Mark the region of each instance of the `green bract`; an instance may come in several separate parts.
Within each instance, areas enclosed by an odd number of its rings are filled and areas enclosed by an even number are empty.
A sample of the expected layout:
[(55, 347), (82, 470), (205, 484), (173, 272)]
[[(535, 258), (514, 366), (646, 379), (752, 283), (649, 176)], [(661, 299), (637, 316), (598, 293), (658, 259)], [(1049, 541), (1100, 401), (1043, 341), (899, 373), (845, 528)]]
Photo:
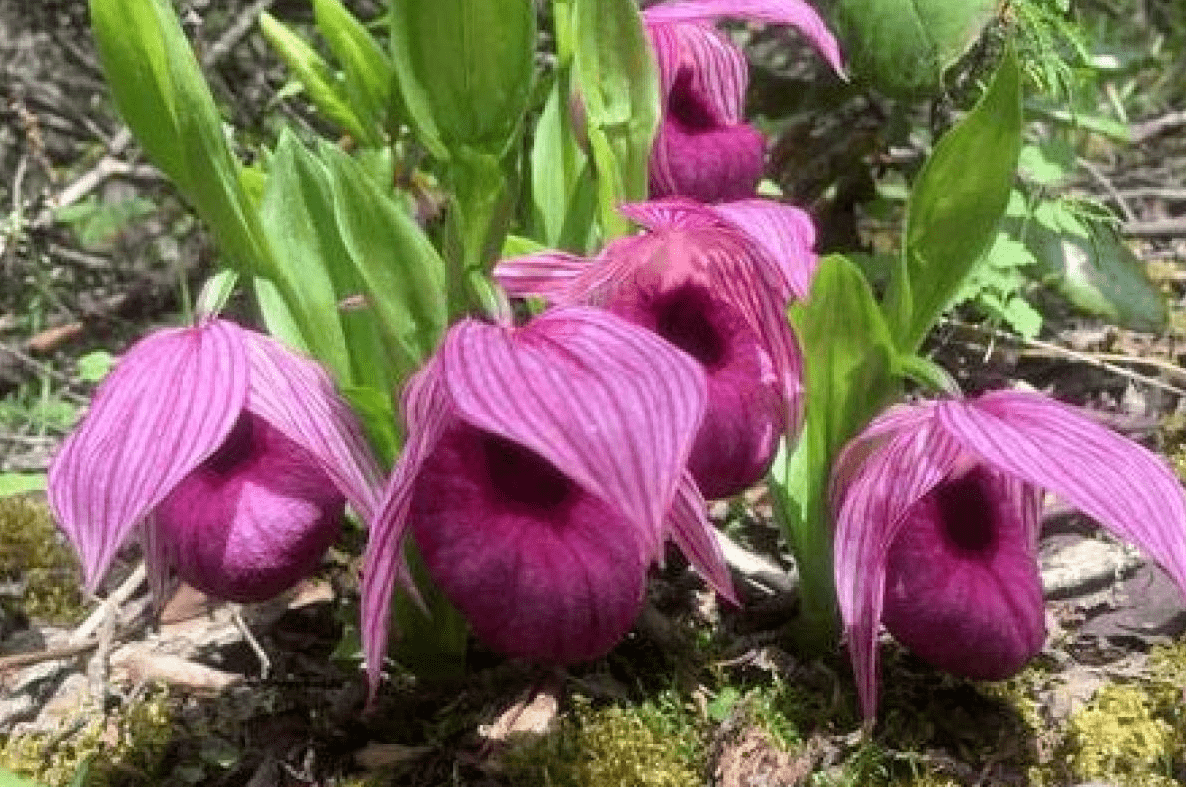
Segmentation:
[(398, 86), (410, 123), (420, 141), (438, 158), (446, 159), (463, 146), (500, 157), (516, 134), (528, 101), (534, 75), (535, 9), (531, 0), (394, 0), (391, 5), (391, 52)]
[(619, 203), (646, 199), (649, 155), (660, 115), (660, 94), (656, 67), (637, 6), (633, 0), (574, 0), (572, 16), (576, 74), (587, 117), (588, 140), (598, 173), (598, 194), (602, 227), (607, 236), (625, 234), (630, 225), (615, 210)]

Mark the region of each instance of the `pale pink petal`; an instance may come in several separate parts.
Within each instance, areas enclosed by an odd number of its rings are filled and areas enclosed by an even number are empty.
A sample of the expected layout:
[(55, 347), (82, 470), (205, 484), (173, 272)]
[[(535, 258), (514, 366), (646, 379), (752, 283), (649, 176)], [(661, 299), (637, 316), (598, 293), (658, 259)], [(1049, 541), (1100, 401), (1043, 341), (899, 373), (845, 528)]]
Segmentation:
[(705, 502), (691, 476), (685, 471), (667, 518), (667, 526), (670, 536), (680, 550), (717, 593), (735, 605), (740, 605), (734, 589), (731, 576), (723, 553), (705, 513)]
[(492, 274), (495, 281), (512, 297), (540, 296), (550, 303), (563, 303), (569, 300), (569, 290), (574, 279), (589, 267), (589, 261), (577, 255), (559, 251), (547, 251), (515, 258), (503, 259), (497, 263)]
[(360, 583), (361, 631), (364, 658), (369, 690), (369, 703), (375, 700), (388, 643), (393, 593), (397, 582), (414, 594), (414, 588), (403, 556), (402, 543), (409, 525), (408, 514), (414, 483), (423, 464), (454, 416), (448, 395), (440, 381), (440, 364), (435, 360), (406, 382), (403, 401), (408, 437), (402, 453), (393, 471), (370, 527)]
[(580, 307), (563, 307), (546, 312), (521, 329), (508, 329), (471, 321), (459, 324), (450, 333), (441, 350), (443, 376), (460, 417), (477, 428), (500, 435), (535, 452), (581, 486), (615, 506), (648, 535), (656, 551), (661, 543), (665, 518), (706, 406), (704, 372), (691, 357), (677, 350), (661, 338), (606, 312)]
[(238, 328), (247, 349), (251, 370), (247, 409), (263, 418), (288, 438), (317, 458), (360, 517), (369, 521), (375, 514), (382, 483), (382, 474), (353, 411), (337, 393), (331, 380), (322, 367), (311, 360), (298, 356), (270, 337)]
[(975, 400), (944, 402), (937, 408), (937, 418), (947, 431), (990, 465), (1055, 494), (1094, 519), (1118, 536), (1135, 544), (1168, 572), (1186, 596), (1186, 504), (1181, 483), (1160, 457), (1090, 419), (1080, 411), (1037, 394), (1003, 391), (987, 394)]
[(641, 202), (625, 203), (618, 206), (618, 211), (632, 221), (653, 232), (665, 229), (679, 229), (690, 230), (721, 227), (721, 221), (719, 216), (700, 203), (691, 199), (678, 197), (672, 197)]
[(733, 18), (765, 23), (793, 26), (814, 44), (837, 73), (844, 74), (838, 43), (824, 21), (813, 7), (802, 0), (678, 0), (649, 7), (643, 14), (648, 24), (688, 22), (710, 22), (720, 18)]
[(887, 564), (890, 547), (904, 524), (907, 513), (958, 466), (964, 454), (962, 447), (932, 423), (923, 423), (919, 428), (901, 432), (890, 437), (870, 455), (849, 483), (840, 509), (836, 514), (834, 570), (838, 602), (863, 714), (868, 719), (875, 717), (877, 702), (878, 660), (877, 641), (883, 609)]
[(134, 345), (99, 389), (81, 425), (64, 443), (49, 469), (49, 499), (61, 527), (82, 557), (87, 589), (94, 591), (119, 548), (149, 512), (192, 470), (221, 445), (243, 409), (247, 395), (249, 368), (237, 327), (213, 319), (193, 328), (158, 331)]
[(868, 457), (882, 447), (893, 435), (902, 432), (924, 429), (934, 417), (933, 412), (936, 402), (924, 402), (908, 405), (894, 405), (880, 414), (863, 429), (859, 435), (849, 441), (833, 463), (829, 495), (832, 511), (839, 510), (849, 483), (860, 471)]
[(807, 299), (818, 262), (814, 249), (816, 237), (815, 228), (811, 218), (806, 212), (796, 207), (765, 199), (748, 199), (711, 205), (710, 210), (752, 237), (779, 266), (794, 298), (800, 300)]

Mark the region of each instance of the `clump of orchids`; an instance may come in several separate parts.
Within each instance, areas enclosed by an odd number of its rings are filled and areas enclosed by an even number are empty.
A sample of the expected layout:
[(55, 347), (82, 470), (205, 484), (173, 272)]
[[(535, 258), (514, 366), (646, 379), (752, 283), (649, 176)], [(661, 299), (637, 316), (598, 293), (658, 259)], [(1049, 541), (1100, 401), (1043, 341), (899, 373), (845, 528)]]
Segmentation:
[[(616, 209), (640, 229), (588, 253), (541, 249), (503, 259), (488, 271), (474, 271), (466, 254), (446, 259), (481, 291), (486, 316), (457, 312), (412, 375), (381, 397), (398, 399), (403, 450), (385, 475), (357, 415), (323, 366), (280, 341), (206, 312), (189, 327), (158, 331), (129, 348), (50, 468), (50, 501), (95, 590), (123, 544), (139, 538), (156, 593), (176, 576), (216, 597), (245, 602), (269, 598), (314, 570), (351, 509), (368, 530), (361, 582), (362, 645), (372, 696), (382, 677), (396, 588), (419, 600), (405, 554), (413, 542), (433, 582), (488, 646), (507, 655), (550, 664), (573, 664), (602, 656), (628, 632), (643, 605), (648, 573), (672, 540), (719, 595), (737, 601), (704, 501), (736, 495), (767, 477), (779, 451), (814, 441), (819, 414), (848, 400), (810, 398), (821, 379), (842, 377), (825, 364), (831, 338), (810, 327), (812, 310), (826, 310), (847, 267), (817, 258), (813, 222), (803, 210), (756, 196), (766, 141), (741, 118), (746, 69), (743, 53), (711, 24), (720, 15), (798, 27), (839, 72), (838, 45), (811, 7), (787, 0), (685, 0), (651, 6), (637, 22), (655, 54), (659, 123), (649, 151), (650, 199), (617, 200)], [(898, 405), (872, 419), (858, 415), (831, 465), (829, 518), (814, 525), (835, 546), (835, 595), (866, 716), (876, 713), (877, 640), (882, 625), (917, 655), (950, 672), (988, 680), (1013, 674), (1041, 648), (1045, 631), (1036, 551), (1043, 494), (1057, 494), (1147, 553), (1186, 591), (1186, 502), (1180, 483), (1158, 457), (1068, 407), (1033, 393), (1001, 392)], [(385, 280), (366, 260), (358, 266), (363, 314), (400, 315), (371, 283)], [(461, 140), (448, 160), (460, 185), (484, 165), (478, 138)], [(331, 166), (324, 180), (309, 174), (310, 193), (328, 187), (340, 215), (350, 193), (371, 194), (358, 180), (341, 189)], [(412, 317), (375, 333), (391, 345), (427, 329)], [(928, 320), (902, 306), (894, 324), (913, 337)], [(347, 215), (338, 243), (350, 254), (364, 245)], [(423, 261), (426, 271), (440, 262), (425, 240)], [(507, 296), (533, 304), (516, 312), (505, 308)], [(915, 302), (927, 283), (913, 270)], [(883, 376), (873, 388), (893, 393), (893, 381)]]

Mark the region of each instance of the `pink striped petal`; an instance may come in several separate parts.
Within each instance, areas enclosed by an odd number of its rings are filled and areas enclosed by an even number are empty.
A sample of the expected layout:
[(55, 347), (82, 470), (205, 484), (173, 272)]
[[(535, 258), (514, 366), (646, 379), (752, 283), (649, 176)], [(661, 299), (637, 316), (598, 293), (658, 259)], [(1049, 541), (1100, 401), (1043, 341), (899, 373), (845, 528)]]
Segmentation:
[(694, 360), (655, 335), (599, 310), (566, 306), (546, 312), (521, 329), (507, 329), (471, 321), (459, 324), (451, 331), (441, 350), (443, 375), (460, 418), (478, 428), (499, 435), (534, 451), (578, 484), (618, 508), (650, 537), (656, 553), (661, 543), (665, 518), (706, 405), (704, 372)]
[(353, 411), (338, 395), (331, 380), (322, 367), (311, 360), (297, 356), (272, 338), (236, 327), (247, 350), (251, 369), (247, 409), (263, 418), (293, 442), (316, 457), (355, 510), (367, 522), (375, 515), (382, 486), (382, 474)]
[(670, 102), (680, 79), (688, 80), (680, 89), (698, 101), (715, 126), (733, 125), (742, 122), (744, 98), (748, 83), (748, 63), (740, 49), (708, 24), (686, 23), (650, 23), (648, 11), (648, 31), (656, 54), (665, 113), (671, 114)]
[(712, 205), (708, 208), (753, 238), (779, 266), (794, 299), (800, 300), (808, 298), (818, 259), (814, 251), (816, 236), (814, 224), (807, 213), (796, 207), (764, 199), (748, 199)]
[(802, 32), (817, 48), (837, 73), (844, 74), (838, 43), (824, 21), (812, 6), (802, 0), (678, 0), (649, 7), (644, 14), (647, 23), (710, 22), (720, 18), (734, 18), (766, 23), (793, 26)]
[(670, 536), (680, 550), (716, 592), (735, 605), (740, 606), (725, 558), (705, 512), (706, 504), (690, 474), (685, 471), (668, 515), (667, 526)]
[(962, 447), (932, 423), (921, 423), (919, 428), (895, 434), (871, 454), (850, 482), (840, 510), (836, 514), (834, 570), (838, 601), (863, 714), (869, 720), (875, 716), (877, 703), (878, 657), (877, 640), (884, 607), (887, 565), (890, 548), (906, 521), (906, 516), (917, 503), (953, 472), (966, 457)]
[(376, 696), (388, 643), (391, 613), (390, 609), (395, 587), (398, 582), (418, 599), (403, 556), (402, 543), (409, 525), (408, 515), (414, 483), (423, 464), (455, 416), (441, 380), (439, 360), (434, 359), (406, 383), (403, 397), (404, 414), (408, 429), (407, 443), (392, 473), (369, 530), (360, 586), (362, 644), (369, 691), (369, 703), (373, 703)]
[(589, 267), (589, 262), (584, 257), (560, 251), (548, 251), (499, 261), (493, 271), (494, 280), (512, 297), (539, 296), (552, 303), (566, 303), (573, 280)]
[(1160, 457), (1095, 422), (1081, 412), (1040, 395), (1013, 391), (992, 392), (970, 402), (943, 402), (937, 409), (937, 418), (946, 430), (990, 465), (1059, 496), (1120, 537), (1135, 544), (1169, 573), (1186, 596), (1186, 502), (1181, 483)]
[(235, 325), (212, 319), (194, 328), (158, 331), (133, 346), (98, 391), (81, 425), (64, 443), (49, 469), (49, 498), (60, 525), (81, 556), (88, 590), (94, 591), (118, 549), (145, 517), (175, 486), (223, 442), (243, 408), (247, 397), (249, 367), (241, 337)]

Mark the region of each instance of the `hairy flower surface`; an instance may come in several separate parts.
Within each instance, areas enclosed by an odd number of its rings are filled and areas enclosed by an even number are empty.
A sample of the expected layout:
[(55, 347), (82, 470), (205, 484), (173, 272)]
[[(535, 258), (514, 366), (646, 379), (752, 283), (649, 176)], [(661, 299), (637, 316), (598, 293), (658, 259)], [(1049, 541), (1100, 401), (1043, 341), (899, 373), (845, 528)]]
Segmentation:
[(410, 530), (434, 580), (483, 641), (500, 652), (541, 662), (568, 664), (603, 655), (627, 632), (642, 605), (647, 569), (660, 556), (664, 540), (670, 535), (715, 588), (732, 599), (730, 578), (704, 513), (703, 501), (683, 467), (705, 405), (705, 380), (697, 364), (650, 333), (601, 310), (571, 307), (550, 310), (519, 329), (467, 320), (454, 326), (430, 363), (409, 382), (403, 399), (408, 439), (371, 532), (364, 561), (362, 588), (363, 642), (372, 691), (377, 684), (386, 647), (393, 584), (400, 576), (401, 541)]
[(648, 230), (641, 235), (614, 241), (591, 261), (560, 253), (546, 253), (500, 262), (493, 274), (512, 296), (540, 295), (556, 303), (583, 303), (602, 307), (656, 333), (697, 359), (708, 376), (708, 409), (689, 460), (689, 468), (706, 498), (728, 497), (742, 491), (765, 475), (783, 432), (797, 433), (800, 418), (801, 360), (798, 344), (784, 314), (789, 300), (805, 297), (816, 264), (813, 227), (803, 211), (761, 199), (711, 206), (675, 199), (624, 206), (623, 212)]
[(1003, 391), (965, 400), (940, 401), (893, 408), (874, 421), (839, 457), (834, 478), (836, 588), (864, 715), (871, 719), (876, 712), (877, 638), (880, 624), (922, 658), (947, 671), (972, 678), (999, 679), (1016, 673), (1044, 644), (1044, 610), (1037, 554), (1042, 498), (1046, 491), (1077, 507), (1115, 535), (1134, 544), (1165, 569), (1186, 595), (1186, 499), (1178, 479), (1158, 456), (1102, 426), (1078, 410), (1033, 393)]
[(684, 0), (650, 6), (644, 12), (644, 22), (657, 57), (663, 113), (649, 164), (652, 197), (687, 196), (707, 203), (753, 197), (765, 165), (765, 140), (759, 132), (744, 122), (741, 112), (748, 80), (748, 65), (741, 50), (712, 26), (721, 17), (797, 27), (839, 73), (842, 69), (837, 42), (814, 8), (801, 0)]
[(380, 473), (349, 407), (339, 399), (328, 376), (313, 362), (296, 356), (273, 340), (220, 319), (208, 319), (193, 327), (157, 331), (134, 345), (100, 387), (85, 418), (64, 443), (49, 469), (49, 499), (60, 525), (82, 559), (87, 587), (94, 591), (120, 547), (137, 532), (143, 538), (153, 588), (160, 592), (171, 567), (186, 581), (216, 597), (240, 601), (265, 600), (309, 573), (338, 532), (347, 501), (366, 519), (373, 514), (381, 486)]

